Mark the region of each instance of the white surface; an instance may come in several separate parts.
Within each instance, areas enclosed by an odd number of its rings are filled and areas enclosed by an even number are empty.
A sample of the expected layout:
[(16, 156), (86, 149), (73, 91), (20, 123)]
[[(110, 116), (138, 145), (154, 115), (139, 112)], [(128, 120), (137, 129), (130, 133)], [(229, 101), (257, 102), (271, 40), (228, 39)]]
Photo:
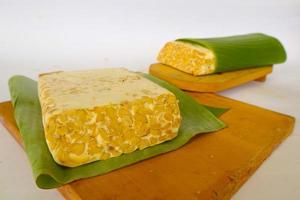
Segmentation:
[[(300, 2), (296, 0), (268, 1), (253, 0), (245, 1), (232, 0), (221, 3), (213, 0), (207, 1), (152, 1), (76, 1), (30, 1), (0, 0), (0, 101), (9, 100), (7, 82), (8, 78), (16, 73), (36, 78), (37, 74), (46, 71), (103, 67), (118, 67), (123, 66), (135, 70), (142, 70), (146, 71), (148, 66), (155, 61), (156, 54), (165, 42), (176, 38), (189, 36), (200, 37), (217, 36), (253, 32), (264, 32), (278, 37), (284, 44), (288, 53), (288, 61), (281, 65), (276, 66), (274, 72), (265, 83), (251, 83), (220, 94), (294, 116), (300, 118), (300, 107), (298, 103), (300, 98), (299, 84), (300, 60), (299, 48), (300, 44)], [(294, 132), (272, 155), (234, 196), (233, 200), (263, 200), (300, 199), (300, 155), (300, 139), (299, 126), (297, 122)], [(61, 195), (55, 190), (43, 190), (37, 189), (33, 181), (30, 168), (24, 152), (0, 124), (0, 199), (20, 199), (30, 200), (41, 199), (45, 200), (62, 199)]]

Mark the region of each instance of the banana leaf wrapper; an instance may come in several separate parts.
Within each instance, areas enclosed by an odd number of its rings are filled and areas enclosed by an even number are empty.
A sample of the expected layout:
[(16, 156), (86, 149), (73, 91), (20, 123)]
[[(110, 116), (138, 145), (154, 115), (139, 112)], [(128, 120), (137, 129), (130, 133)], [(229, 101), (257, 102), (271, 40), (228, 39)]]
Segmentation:
[(187, 43), (199, 45), (208, 49), (212, 51), (214, 55), (215, 60), (214, 69), (211, 73), (215, 73), (238, 70), (246, 68), (257, 67), (275, 64), (282, 63), (286, 60), (286, 53), (284, 48), (280, 41), (276, 38), (265, 34), (259, 33), (253, 33), (251, 34), (239, 35), (226, 37), (210, 38), (182, 38), (175, 40)]
[(170, 141), (141, 150), (136, 151), (106, 160), (102, 161), (98, 161), (73, 168), (70, 168), (59, 165), (54, 161), (48, 149), (45, 139), (42, 121), (41, 110), (37, 90), (37, 82), (29, 78), (22, 76), (14, 76), (9, 81), (9, 87), (14, 110), (15, 119), (24, 143), (25, 148), (33, 173), (34, 178), (36, 183), (39, 188), (47, 189), (59, 187), (75, 180), (100, 175), (154, 156), (174, 150), (180, 147), (189, 141), (193, 137), (198, 134), (217, 131), (227, 126), (217, 118), (228, 109), (214, 108), (201, 105), (191, 97), (175, 87), (159, 79), (147, 74), (142, 74), (147, 78), (174, 93), (179, 101), (179, 105), (182, 118), (182, 123), (177, 137)]

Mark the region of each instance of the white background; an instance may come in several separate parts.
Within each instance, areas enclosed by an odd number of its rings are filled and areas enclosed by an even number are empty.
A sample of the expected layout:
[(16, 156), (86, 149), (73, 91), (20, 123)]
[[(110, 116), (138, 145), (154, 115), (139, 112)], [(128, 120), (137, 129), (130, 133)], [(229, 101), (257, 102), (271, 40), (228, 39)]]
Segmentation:
[[(299, 104), (300, 94), (299, 74), (300, 70), (300, 0), (270, 0), (264, 1), (260, 0), (244, 1), (239, 0), (221, 1), (210, 0), (206, 1), (177, 0), (167, 1), (160, 0), (136, 1), (125, 0), (121, 1), (64, 1), (48, 0), (30, 1), (0, 0), (0, 101), (9, 100), (7, 82), (8, 78), (16, 73), (36, 78), (39, 73), (56, 70), (96, 68), (105, 67), (126, 67), (130, 69), (146, 71), (149, 65), (155, 61), (157, 53), (165, 42), (180, 37), (201, 37), (220, 36), (252, 32), (262, 32), (276, 36), (282, 41), (286, 48), (288, 55), (288, 61), (283, 64), (276, 66), (274, 72), (265, 83), (253, 82), (240, 87), (220, 93), (229, 97), (291, 115), (300, 118), (300, 108)], [(272, 155), (257, 171), (232, 199), (237, 200), (251, 200), (255, 199), (264, 200), (300, 199), (300, 138), (299, 127), (297, 123), (294, 132)], [(37, 189), (34, 183), (29, 165), (24, 152), (0, 124), (0, 199), (20, 199), (30, 200), (41, 199), (45, 200), (62, 199), (61, 195), (55, 190), (45, 190)]]

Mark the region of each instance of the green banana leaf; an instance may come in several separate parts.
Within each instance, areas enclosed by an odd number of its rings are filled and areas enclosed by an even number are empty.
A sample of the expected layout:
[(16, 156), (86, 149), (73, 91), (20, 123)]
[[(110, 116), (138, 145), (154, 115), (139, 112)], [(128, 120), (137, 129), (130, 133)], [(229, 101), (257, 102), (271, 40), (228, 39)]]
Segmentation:
[(29, 78), (22, 76), (14, 76), (9, 81), (9, 87), (14, 110), (14, 115), (24, 143), (26, 152), (29, 159), (37, 186), (44, 189), (55, 188), (75, 180), (103, 174), (111, 171), (137, 162), (160, 154), (174, 150), (185, 144), (190, 139), (194, 136), (200, 133), (216, 131), (225, 127), (225, 124), (215, 117), (226, 111), (226, 109), (211, 108), (207, 108), (197, 103), (194, 99), (175, 87), (150, 75), (143, 75), (154, 82), (166, 88), (175, 94), (179, 100), (179, 104), (182, 117), (182, 124), (180, 128), (178, 136), (172, 140), (155, 146), (140, 150), (103, 161), (97, 161), (74, 168), (70, 168), (58, 165), (53, 159), (49, 151), (45, 140), (40, 107), (37, 90), (37, 82)]
[(182, 38), (175, 40), (198, 45), (205, 47), (209, 49), (214, 53), (216, 61), (215, 69), (214, 73), (220, 72), (231, 71), (246, 68), (263, 66), (275, 64), (284, 62), (286, 59), (286, 53), (283, 46), (278, 39), (268, 35), (260, 33), (254, 33), (250, 34), (240, 35), (235, 36), (212, 38), (205, 38), (201, 39), (195, 38)]

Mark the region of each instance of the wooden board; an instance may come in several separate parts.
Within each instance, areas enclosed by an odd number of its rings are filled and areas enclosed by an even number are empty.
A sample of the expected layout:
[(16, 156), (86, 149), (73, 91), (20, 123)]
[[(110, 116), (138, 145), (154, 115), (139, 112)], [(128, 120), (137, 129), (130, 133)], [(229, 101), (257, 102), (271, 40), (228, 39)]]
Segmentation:
[[(228, 128), (215, 133), (205, 134), (196, 137), (183, 147), (175, 151), (158, 156), (112, 172), (104, 175), (85, 179), (73, 182), (58, 189), (64, 196), (68, 200), (97, 200), (104, 199), (113, 200), (117, 199), (126, 200), (140, 199), (147, 200), (153, 199), (160, 200), (168, 199), (179, 200), (199, 199), (203, 200), (214, 199), (230, 199), (231, 197), (270, 154), (292, 131), (295, 119), (289, 116), (271, 111), (213, 94), (205, 93), (189, 93), (200, 102), (209, 105), (223, 107), (228, 107), (231, 109), (220, 118), (228, 124)], [(22, 142), (13, 117), (11, 102), (0, 103), (0, 118), (2, 122), (16, 140), (21, 144)]]
[(221, 91), (241, 85), (254, 80), (262, 82), (266, 80), (266, 76), (272, 72), (272, 66), (268, 66), (256, 68), (252, 68), (235, 71), (222, 73), (203, 76), (194, 76), (178, 70), (163, 64), (158, 63), (152, 64), (149, 68), (149, 73), (173, 84), (180, 88), (188, 91), (205, 92), (217, 92)]

